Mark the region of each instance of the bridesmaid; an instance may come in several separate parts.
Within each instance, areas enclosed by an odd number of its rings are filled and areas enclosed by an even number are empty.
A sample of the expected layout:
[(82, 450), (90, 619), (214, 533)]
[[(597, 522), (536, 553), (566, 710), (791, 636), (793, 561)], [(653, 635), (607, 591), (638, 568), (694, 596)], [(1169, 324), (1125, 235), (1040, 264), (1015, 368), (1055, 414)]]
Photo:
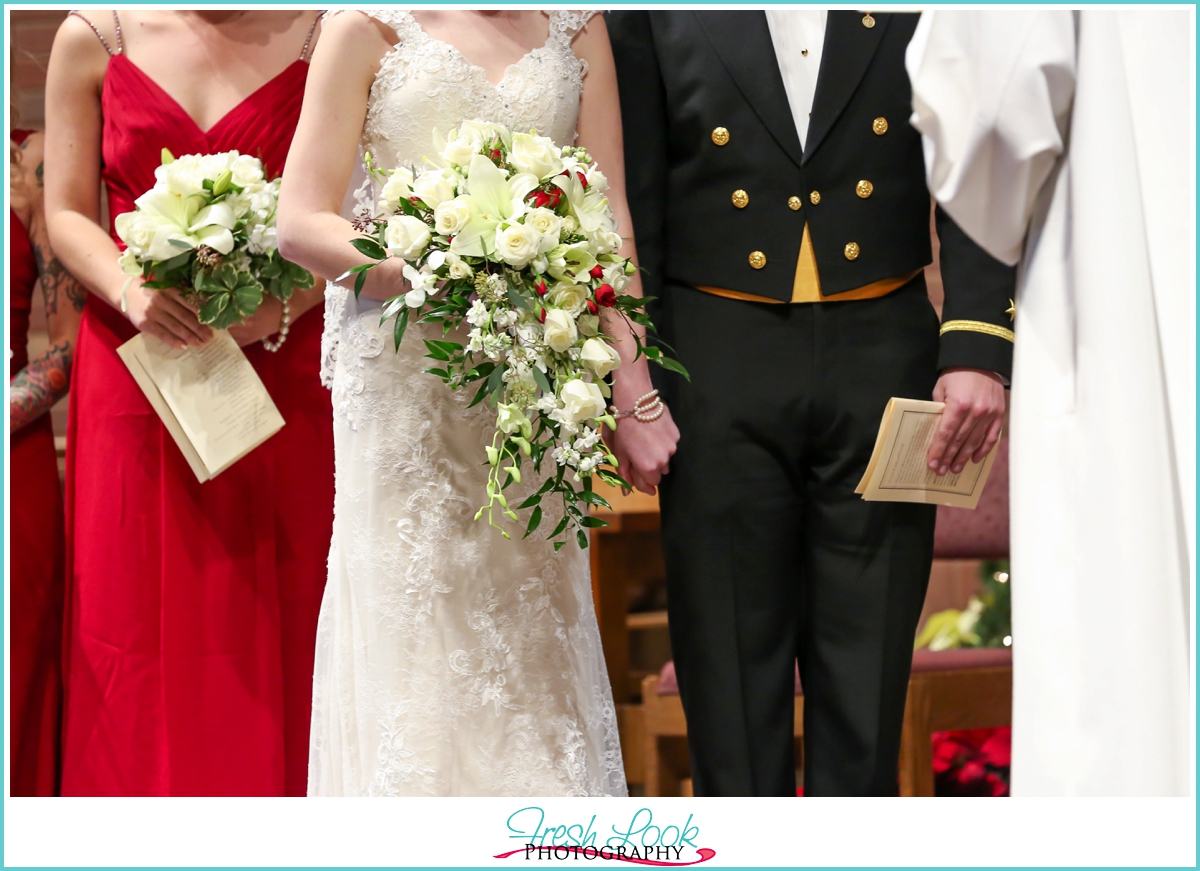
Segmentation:
[[(115, 352), (141, 329), (180, 347), (202, 345), (212, 336), (178, 292), (129, 285), (123, 314), (119, 248), (110, 223), (150, 187), (164, 146), (176, 155), (236, 150), (262, 158), (270, 177), (281, 174), (298, 118), (319, 13), (312, 11), (138, 11), (74, 13), (60, 28), (51, 55), (47, 85), (47, 202), (51, 238), (64, 262), (89, 290), (80, 332), (68, 423), (66, 624), (62, 793), (69, 795), (301, 795), (305, 793), (314, 641), (332, 522), (333, 485), (330, 399), (319, 382), (320, 286), (294, 295), (286, 309), (270, 297), (246, 324), (232, 329), (288, 424), (277, 435), (209, 483), (200, 484)], [(100, 183), (106, 187), (109, 225), (101, 227)]]
[[(43, 135), (14, 129), (10, 152), (10, 429), (10, 523), (11, 541), (10, 586), (11, 624), (10, 647), (11, 696), (10, 786), (12, 796), (53, 796), (57, 790), (62, 683), (61, 670), (64, 541), (62, 499), (49, 409), (66, 394), (85, 292), (61, 266), (50, 247), (46, 226), (42, 185)], [(47, 322), (50, 347), (32, 361), (27, 347), (33, 289), (40, 282)]]

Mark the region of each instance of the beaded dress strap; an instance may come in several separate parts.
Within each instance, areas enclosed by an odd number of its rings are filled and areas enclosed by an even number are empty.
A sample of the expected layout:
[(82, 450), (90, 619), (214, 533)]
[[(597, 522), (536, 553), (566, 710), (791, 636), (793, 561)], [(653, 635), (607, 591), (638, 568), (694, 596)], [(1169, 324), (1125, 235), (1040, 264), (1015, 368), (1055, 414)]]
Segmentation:
[(300, 55), (300, 60), (305, 61), (309, 60), (309, 51), (312, 46), (314, 34), (318, 25), (323, 19), (328, 12), (322, 11), (315, 18), (308, 33)]
[(91, 28), (106, 50), (110, 57), (124, 53), (123, 41), (120, 21), (116, 9), (112, 13), (114, 22), (117, 47), (115, 51), (95, 24), (78, 10), (71, 10), (68, 15), (73, 15), (79, 18), (83, 21)]

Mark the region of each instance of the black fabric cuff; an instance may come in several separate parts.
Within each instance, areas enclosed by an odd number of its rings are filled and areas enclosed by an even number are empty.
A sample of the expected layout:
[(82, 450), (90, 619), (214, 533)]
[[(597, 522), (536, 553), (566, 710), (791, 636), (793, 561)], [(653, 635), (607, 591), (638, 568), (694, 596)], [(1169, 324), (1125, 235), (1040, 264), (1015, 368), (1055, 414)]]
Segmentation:
[(1006, 339), (982, 333), (967, 331), (952, 331), (941, 336), (938, 364), (939, 372), (949, 368), (960, 367), (980, 369), (995, 372), (1010, 383), (1011, 381), (1014, 344)]

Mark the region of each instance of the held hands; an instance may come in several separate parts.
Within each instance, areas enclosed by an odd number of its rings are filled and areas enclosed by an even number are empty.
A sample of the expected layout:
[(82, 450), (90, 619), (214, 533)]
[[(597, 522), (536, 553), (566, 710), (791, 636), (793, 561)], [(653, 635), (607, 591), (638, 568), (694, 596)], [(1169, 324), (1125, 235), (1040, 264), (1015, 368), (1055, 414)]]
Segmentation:
[[(603, 438), (618, 460), (617, 473), (641, 492), (654, 496), (662, 476), (669, 473), (669, 460), (676, 450), (679, 434), (668, 407), (664, 406), (662, 415), (653, 421), (644, 422), (632, 417), (620, 419), (617, 432), (604, 428)], [(613, 402), (620, 409), (632, 408), (639, 394), (636, 390), (622, 389), (619, 376), (613, 390)]]
[(1001, 377), (990, 371), (966, 368), (949, 368), (943, 372), (934, 389), (933, 400), (945, 403), (945, 410), (927, 456), (928, 466), (941, 476), (952, 470), (956, 474), (963, 470), (968, 461), (981, 462), (999, 441), (1006, 405), (1005, 389)]
[(197, 317), (197, 309), (185, 300), (177, 290), (169, 288), (157, 290), (145, 288), (140, 281), (133, 281), (126, 293), (126, 314), (133, 325), (140, 331), (150, 333), (172, 347), (179, 349), (206, 344), (213, 336), (211, 328), (200, 323)]

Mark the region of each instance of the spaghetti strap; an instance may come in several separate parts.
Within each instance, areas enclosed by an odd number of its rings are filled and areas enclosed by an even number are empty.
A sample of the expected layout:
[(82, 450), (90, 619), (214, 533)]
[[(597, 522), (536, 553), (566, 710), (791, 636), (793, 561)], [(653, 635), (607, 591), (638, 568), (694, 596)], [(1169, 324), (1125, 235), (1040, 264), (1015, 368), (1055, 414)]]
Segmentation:
[(313, 37), (318, 25), (326, 14), (324, 10), (315, 17), (308, 33), (303, 47), (299, 59), (307, 62), (310, 58), (308, 57), (311, 46), (312, 48)]
[(115, 36), (117, 47), (115, 51), (97, 26), (88, 18), (78, 10), (71, 10), (68, 15), (73, 15), (79, 18), (87, 24), (93, 31), (102, 44), (109, 56), (113, 56), (123, 54), (124, 48), (120, 22), (118, 14), (116, 10), (112, 12), (114, 21), (115, 31)]

